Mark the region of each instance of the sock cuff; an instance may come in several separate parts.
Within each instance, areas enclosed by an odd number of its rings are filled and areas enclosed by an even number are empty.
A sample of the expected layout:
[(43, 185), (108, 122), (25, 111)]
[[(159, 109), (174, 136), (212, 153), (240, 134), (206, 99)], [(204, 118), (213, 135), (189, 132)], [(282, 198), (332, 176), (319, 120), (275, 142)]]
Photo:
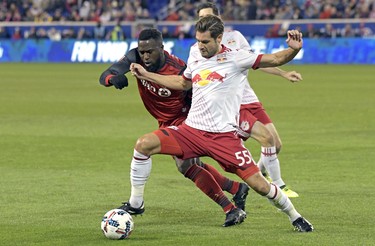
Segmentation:
[(143, 154), (139, 152), (135, 149), (134, 148), (133, 157), (134, 159), (139, 160), (146, 160), (150, 158), (150, 156), (143, 155)]
[(271, 183), (270, 186), (270, 190), (268, 194), (265, 196), (270, 199), (275, 199), (277, 196), (279, 191), (280, 193), (281, 191), (277, 189), (277, 186)]
[(261, 147), (261, 151), (263, 155), (267, 156), (271, 156), (276, 154), (276, 147), (274, 146), (270, 147)]

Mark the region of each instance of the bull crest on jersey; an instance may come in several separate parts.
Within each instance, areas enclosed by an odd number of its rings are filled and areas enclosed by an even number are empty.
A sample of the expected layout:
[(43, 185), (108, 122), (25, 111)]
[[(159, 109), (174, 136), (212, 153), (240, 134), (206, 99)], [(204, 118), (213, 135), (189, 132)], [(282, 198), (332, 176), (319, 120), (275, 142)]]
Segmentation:
[(195, 75), (192, 80), (193, 83), (196, 83), (201, 86), (205, 86), (208, 84), (212, 82), (223, 82), (224, 76), (220, 75), (219, 73), (210, 71), (211, 70), (203, 70), (199, 72), (201, 73)]

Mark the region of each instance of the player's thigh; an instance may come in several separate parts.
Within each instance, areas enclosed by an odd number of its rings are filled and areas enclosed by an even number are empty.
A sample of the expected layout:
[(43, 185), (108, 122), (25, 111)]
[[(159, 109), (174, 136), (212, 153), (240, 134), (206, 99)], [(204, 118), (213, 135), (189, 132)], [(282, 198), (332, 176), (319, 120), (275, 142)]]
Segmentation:
[(261, 144), (261, 146), (266, 147), (270, 147), (275, 145), (274, 139), (272, 133), (266, 128), (267, 127), (260, 122), (258, 120), (254, 125), (251, 132), (250, 136)]

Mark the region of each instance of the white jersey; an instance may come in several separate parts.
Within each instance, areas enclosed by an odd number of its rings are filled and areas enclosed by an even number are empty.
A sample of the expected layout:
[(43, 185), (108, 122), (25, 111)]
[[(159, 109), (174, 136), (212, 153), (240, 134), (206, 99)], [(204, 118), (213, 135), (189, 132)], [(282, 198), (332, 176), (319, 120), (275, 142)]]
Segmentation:
[(249, 68), (255, 68), (258, 66), (261, 56), (245, 50), (232, 50), (222, 45), (222, 49), (220, 53), (208, 59), (202, 57), (198, 48), (190, 53), (186, 69), (183, 76), (192, 81), (193, 96), (191, 108), (185, 122), (188, 126), (209, 132), (225, 132), (234, 131), (238, 121), (239, 111), (245, 85), (248, 84), (247, 77), (247, 72)]
[[(223, 36), (221, 44), (233, 50), (242, 49), (246, 50), (251, 51), (251, 47), (246, 39), (240, 32), (235, 30), (230, 30), (232, 31), (224, 31)], [(249, 83), (250, 82), (247, 82), (243, 91), (243, 97), (241, 103), (242, 104), (251, 104), (249, 103), (259, 102), (259, 100), (254, 91), (251, 87)], [(197, 43), (191, 47), (189, 56), (194, 52), (199, 51)]]

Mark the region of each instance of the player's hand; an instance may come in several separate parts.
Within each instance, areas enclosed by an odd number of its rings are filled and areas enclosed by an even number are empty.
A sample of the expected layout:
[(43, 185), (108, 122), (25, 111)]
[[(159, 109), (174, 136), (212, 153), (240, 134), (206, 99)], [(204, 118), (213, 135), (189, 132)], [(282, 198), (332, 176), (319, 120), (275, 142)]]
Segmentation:
[(294, 82), (298, 82), (302, 80), (302, 75), (299, 73), (295, 71), (288, 71), (290, 72), (286, 72), (284, 75), (284, 79), (285, 78), (294, 83)]
[(299, 50), (302, 48), (303, 42), (302, 37), (302, 33), (297, 30), (289, 30), (287, 33), (287, 38), (286, 43), (287, 41), (288, 46), (294, 50)]
[(146, 79), (146, 77), (145, 76), (147, 72), (145, 68), (139, 64), (135, 63), (132, 63), (130, 66), (130, 70), (132, 74), (133, 75), (137, 77), (139, 79)]
[(128, 86), (128, 80), (126, 76), (122, 74), (120, 74), (118, 75), (113, 76), (109, 79), (109, 83), (113, 85), (115, 88), (120, 90)]
[(147, 73), (146, 69), (139, 64), (137, 63), (133, 63), (131, 64), (130, 65), (130, 71), (134, 76), (138, 78), (143, 78), (141, 77)]

